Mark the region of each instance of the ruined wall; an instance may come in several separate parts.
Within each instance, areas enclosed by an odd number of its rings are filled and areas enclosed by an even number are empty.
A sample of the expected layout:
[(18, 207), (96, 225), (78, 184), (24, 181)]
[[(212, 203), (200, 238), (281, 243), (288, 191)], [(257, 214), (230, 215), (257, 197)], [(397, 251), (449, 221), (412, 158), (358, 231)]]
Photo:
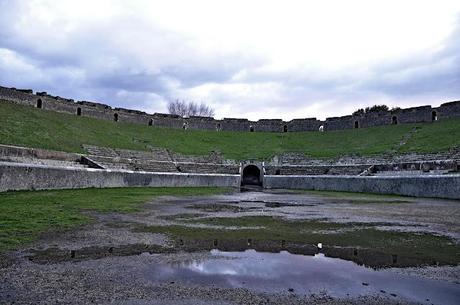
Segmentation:
[(220, 129), (219, 122), (218, 122), (212, 118), (208, 117), (192, 116), (186, 120), (187, 128), (199, 130), (218, 130)]
[(406, 123), (427, 122), (431, 122), (432, 120), (432, 112), (433, 110), (431, 106), (422, 106), (420, 107), (415, 107), (411, 108), (401, 109), (397, 111), (393, 114), (398, 119), (398, 123)]
[(225, 118), (221, 120), (216, 120), (212, 118), (200, 117), (183, 118), (176, 115), (163, 114), (159, 113), (151, 114), (140, 111), (121, 108), (113, 108), (107, 105), (93, 102), (83, 101), (74, 102), (74, 100), (50, 95), (45, 92), (38, 92), (34, 95), (31, 89), (21, 89), (0, 87), (0, 99), (48, 110), (113, 121), (126, 122), (169, 128), (176, 128), (224, 131), (285, 132), (317, 131), (321, 125), (326, 130), (337, 130), (406, 123), (429, 122), (460, 116), (460, 101), (445, 103), (437, 108), (425, 106), (402, 109), (391, 112), (382, 112), (327, 118), (324, 122), (315, 118), (295, 119), (287, 122), (280, 119), (262, 119), (258, 121), (251, 121), (239, 118)]
[(441, 104), (441, 106), (433, 110), (437, 116), (437, 119), (451, 118), (460, 116), (460, 101), (454, 101), (447, 103)]
[(221, 128), (222, 130), (233, 131), (250, 131), (250, 126), (254, 126), (254, 122), (251, 122), (247, 119), (229, 118), (224, 118), (221, 122)]
[(288, 122), (287, 123), (288, 131), (296, 132), (305, 131), (318, 131), (319, 127), (323, 125), (323, 127), (325, 123), (324, 121), (320, 121), (315, 118), (306, 118), (304, 119), (294, 119)]
[[(374, 112), (372, 113), (368, 113), (362, 116), (353, 116), (353, 121), (354, 119), (353, 125), (357, 120), (358, 122), (359, 128), (365, 128), (375, 126), (388, 125), (392, 124), (392, 117), (391, 113), (385, 112)], [(355, 125), (352, 126), (355, 127)]]
[(324, 124), (324, 129), (327, 130), (336, 130), (349, 129), (354, 128), (354, 122), (357, 120), (350, 116), (346, 116), (342, 117), (337, 117), (327, 118)]

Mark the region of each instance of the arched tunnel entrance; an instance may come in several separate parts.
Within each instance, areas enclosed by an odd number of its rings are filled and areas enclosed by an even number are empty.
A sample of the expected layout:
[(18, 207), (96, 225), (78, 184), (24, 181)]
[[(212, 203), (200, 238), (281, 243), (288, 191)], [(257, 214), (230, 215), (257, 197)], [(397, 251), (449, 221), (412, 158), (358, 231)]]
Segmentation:
[(262, 186), (261, 172), (259, 168), (255, 165), (246, 165), (248, 166), (244, 167), (242, 176), (241, 185), (253, 185)]

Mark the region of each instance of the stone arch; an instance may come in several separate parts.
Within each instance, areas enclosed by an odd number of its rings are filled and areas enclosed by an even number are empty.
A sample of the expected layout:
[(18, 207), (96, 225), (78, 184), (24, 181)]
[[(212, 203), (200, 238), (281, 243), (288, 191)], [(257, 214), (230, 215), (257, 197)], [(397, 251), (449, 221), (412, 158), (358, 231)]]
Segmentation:
[(216, 130), (219, 131), (221, 130), (221, 124), (219, 123), (217, 124), (216, 125)]
[(186, 122), (184, 122), (182, 126), (183, 131), (184, 130), (187, 130), (188, 128), (188, 123)]
[(436, 111), (432, 111), (432, 121), (437, 121), (438, 120), (437, 113)]
[(275, 174), (276, 175), (280, 175), (281, 174), (281, 170), (280, 169), (276, 169)]
[(286, 132), (284, 133), (288, 132), (288, 127), (289, 126), (285, 125), (283, 127), (283, 132)]
[(82, 114), (82, 110), (79, 106), (76, 110), (76, 114), (77, 116), (81, 116)]
[(242, 176), (241, 185), (257, 185), (262, 186), (261, 171), (258, 166), (251, 164), (244, 167)]
[(119, 117), (118, 113), (115, 113), (114, 116), (114, 121), (117, 122), (118, 122), (119, 118)]
[(250, 132), (254, 132), (254, 127), (255, 126), (251, 125), (249, 127)]
[(355, 129), (359, 128), (359, 122), (356, 120), (354, 123), (354, 127)]
[(152, 126), (153, 124), (153, 120), (151, 117), (148, 122), (148, 126)]
[(397, 116), (392, 116), (392, 125), (397, 125), (398, 124), (398, 120)]
[(42, 109), (43, 107), (43, 103), (41, 99), (39, 98), (36, 103), (36, 108)]

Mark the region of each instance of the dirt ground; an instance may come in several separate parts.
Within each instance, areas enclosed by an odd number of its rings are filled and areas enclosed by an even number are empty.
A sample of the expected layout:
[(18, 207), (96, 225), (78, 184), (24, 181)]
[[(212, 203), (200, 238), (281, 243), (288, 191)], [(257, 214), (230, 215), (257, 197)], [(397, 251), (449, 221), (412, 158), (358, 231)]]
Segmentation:
[[(181, 266), (196, 261), (213, 259), (208, 250), (216, 248), (226, 251), (239, 251), (249, 249), (272, 252), (285, 251), (308, 255), (324, 251), (324, 255), (378, 268), (384, 268), (389, 272), (456, 285), (460, 295), (459, 245), (460, 241), (460, 202), (456, 201), (403, 197), (322, 193), (299, 193), (288, 191), (267, 192), (243, 192), (203, 197), (163, 197), (145, 204), (140, 212), (125, 214), (90, 214), (96, 220), (91, 224), (69, 231), (45, 235), (32, 245), (3, 257), (0, 272), (0, 304), (413, 304), (401, 296), (382, 293), (356, 296), (332, 297), (325, 291), (301, 295), (289, 290), (272, 292), (254, 290), (250, 288), (198, 283), (188, 279), (161, 280), (145, 275), (149, 265)], [(389, 245), (400, 233), (403, 241), (412, 236), (435, 247), (439, 244), (439, 251), (443, 253), (445, 245), (451, 251), (438, 257), (434, 253), (428, 262), (426, 255), (412, 257), (405, 252), (398, 253), (399, 245), (394, 246), (393, 255), (388, 256), (384, 249), (371, 249), (372, 242), (359, 235), (361, 239), (348, 247), (340, 236), (364, 228), (380, 234), (389, 234)], [(317, 236), (324, 237), (327, 241), (322, 248), (315, 243)], [(256, 237), (246, 238), (243, 232), (257, 232)], [(279, 234), (265, 236), (262, 232), (275, 232), (279, 223)], [(309, 232), (301, 232), (304, 225), (309, 225)], [(296, 227), (291, 227), (300, 221), (298, 236)], [(280, 221), (272, 224), (271, 219)], [(337, 237), (340, 244), (334, 244)]]

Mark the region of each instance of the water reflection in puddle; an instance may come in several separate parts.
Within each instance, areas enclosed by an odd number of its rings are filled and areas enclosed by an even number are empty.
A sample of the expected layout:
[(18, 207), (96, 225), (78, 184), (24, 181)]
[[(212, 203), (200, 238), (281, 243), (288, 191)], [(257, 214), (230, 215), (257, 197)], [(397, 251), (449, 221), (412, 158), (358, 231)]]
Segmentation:
[(327, 292), (332, 297), (349, 297), (374, 294), (385, 294), (389, 296), (397, 296), (424, 304), (459, 304), (460, 296), (460, 285), (452, 283), (417, 278), (410, 276), (401, 275), (385, 270), (377, 271), (346, 260), (327, 257), (322, 254), (308, 256), (291, 254), (285, 251), (278, 253), (268, 253), (249, 250), (242, 252), (225, 252), (212, 249), (210, 258), (200, 261), (195, 261), (174, 265), (153, 265), (149, 267), (145, 274), (148, 279), (158, 281), (177, 281), (185, 283), (234, 288), (239, 287), (265, 292), (291, 292), (302, 295), (309, 295), (313, 293)]

